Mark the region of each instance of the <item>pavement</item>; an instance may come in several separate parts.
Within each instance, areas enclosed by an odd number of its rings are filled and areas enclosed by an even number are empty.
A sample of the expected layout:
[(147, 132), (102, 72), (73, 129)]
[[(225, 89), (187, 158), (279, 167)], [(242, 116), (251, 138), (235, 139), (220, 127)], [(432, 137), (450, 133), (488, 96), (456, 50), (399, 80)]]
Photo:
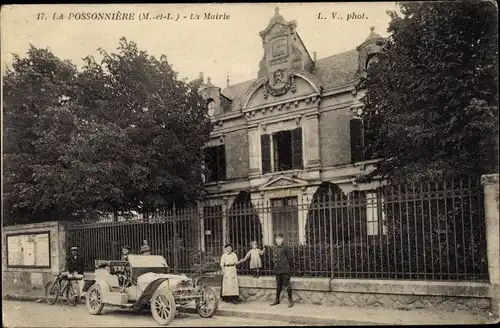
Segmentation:
[[(78, 327), (159, 327), (152, 317), (150, 311), (135, 311), (127, 309), (109, 307), (105, 307), (101, 315), (90, 315), (84, 305), (79, 305), (75, 307), (70, 307), (63, 302), (50, 305), (43, 303), (12, 301), (3, 301), (3, 327)], [(248, 319), (236, 317), (216, 316), (209, 318), (202, 318), (196, 314), (179, 313), (169, 325), (169, 327), (228, 327), (251, 326), (258, 327), (266, 326), (270, 327), (275, 326), (292, 326), (294, 325), (271, 320), (257, 319)]]
[[(298, 325), (316, 325), (320, 326), (341, 325), (405, 325), (474, 324), (498, 323), (486, 313), (482, 314), (477, 314), (459, 311), (455, 312), (438, 311), (425, 309), (401, 310), (382, 308), (364, 308), (341, 306), (325, 306), (309, 304), (295, 304), (293, 308), (288, 308), (286, 302), (274, 307), (262, 302), (247, 302), (239, 304), (230, 304), (221, 302), (215, 317), (245, 318), (243, 326), (254, 320), (264, 320), (281, 323), (275, 325), (291, 324)], [(43, 289), (33, 289), (31, 290), (6, 290), (2, 293), (5, 300), (34, 301), (46, 306)], [(83, 309), (83, 304), (78, 307)]]

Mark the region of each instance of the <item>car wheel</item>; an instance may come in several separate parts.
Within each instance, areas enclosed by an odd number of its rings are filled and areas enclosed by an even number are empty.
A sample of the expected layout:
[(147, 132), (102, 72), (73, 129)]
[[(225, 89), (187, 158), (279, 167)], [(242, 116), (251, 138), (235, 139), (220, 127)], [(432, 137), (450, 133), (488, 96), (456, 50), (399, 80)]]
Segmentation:
[(198, 302), (196, 306), (197, 311), (200, 316), (204, 318), (208, 318), (212, 317), (218, 308), (219, 302), (217, 295), (214, 289), (208, 286), (203, 286), (202, 297)]
[(93, 315), (99, 315), (102, 311), (104, 305), (102, 297), (102, 292), (100, 286), (97, 284), (93, 284), (89, 289), (86, 296), (86, 306), (88, 310), (89, 313)]
[(175, 300), (171, 292), (165, 289), (158, 289), (153, 295), (150, 303), (152, 315), (154, 319), (158, 324), (163, 325), (168, 325), (174, 318), (176, 314), (176, 305)]

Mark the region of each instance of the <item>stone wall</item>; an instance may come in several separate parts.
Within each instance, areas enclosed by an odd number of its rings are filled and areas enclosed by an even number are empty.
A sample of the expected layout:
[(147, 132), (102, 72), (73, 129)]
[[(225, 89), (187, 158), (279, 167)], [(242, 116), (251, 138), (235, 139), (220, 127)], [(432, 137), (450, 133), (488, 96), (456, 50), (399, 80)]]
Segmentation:
[[(8, 226), (3, 227), (2, 232), (2, 282), (4, 287), (23, 288), (27, 288), (44, 286), (46, 282), (53, 279), (53, 274), (59, 272), (64, 265), (66, 256), (66, 237), (64, 225), (58, 222), (42, 222), (44, 223), (22, 225)], [(51, 268), (21, 267), (7, 267), (7, 236), (19, 234), (35, 234), (48, 231), (50, 234), (50, 254), (51, 258), (50, 262)]]
[(344, 108), (321, 112), (319, 119), (320, 139), (320, 152), (321, 166), (326, 167), (351, 163), (350, 153), (350, 124), (351, 114), (348, 107), (344, 107)]
[(249, 174), (249, 151), (248, 134), (247, 129), (242, 129), (237, 131), (227, 132), (224, 139), (226, 156), (227, 170), (227, 180), (247, 178)]
[[(293, 298), (296, 303), (313, 304), (323, 306), (333, 306), (380, 307), (409, 310), (423, 308), (448, 311), (465, 311), (477, 313), (489, 311), (491, 307), (491, 294), (490, 285), (486, 283), (439, 282), (393, 281), (342, 279), (331, 280), (327, 278), (292, 278)], [(275, 298), (275, 277), (262, 277), (257, 279), (241, 275), (239, 279), (240, 287), (240, 297), (245, 301), (255, 301), (272, 302)], [(283, 291), (281, 297), (282, 301), (287, 302), (287, 293)]]

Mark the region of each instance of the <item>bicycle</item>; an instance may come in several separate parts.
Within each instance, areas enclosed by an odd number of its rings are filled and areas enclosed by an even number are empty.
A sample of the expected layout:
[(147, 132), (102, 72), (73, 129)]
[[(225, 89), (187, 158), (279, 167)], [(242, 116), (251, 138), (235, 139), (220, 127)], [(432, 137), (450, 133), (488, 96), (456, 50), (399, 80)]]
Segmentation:
[[(51, 305), (55, 304), (60, 296), (65, 296), (68, 304), (72, 306), (76, 306), (80, 299), (80, 289), (79, 285), (75, 282), (78, 280), (82, 280), (84, 276), (77, 274), (71, 274), (68, 272), (63, 272), (55, 275), (56, 277), (55, 282), (49, 281), (45, 286), (45, 296), (47, 303)], [(63, 280), (67, 282), (62, 289), (62, 284)]]

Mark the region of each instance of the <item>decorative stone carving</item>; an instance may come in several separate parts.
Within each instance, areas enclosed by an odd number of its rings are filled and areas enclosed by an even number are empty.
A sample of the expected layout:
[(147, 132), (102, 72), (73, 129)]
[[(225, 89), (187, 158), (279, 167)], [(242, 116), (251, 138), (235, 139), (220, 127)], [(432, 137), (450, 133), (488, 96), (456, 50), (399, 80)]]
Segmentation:
[(296, 86), (294, 75), (283, 70), (278, 70), (273, 73), (272, 77), (273, 79), (272, 83), (269, 78), (269, 76), (264, 84), (264, 98), (267, 99), (269, 94), (270, 94), (276, 97), (281, 96), (285, 94), (290, 90), (293, 94), (297, 91)]
[(280, 36), (286, 36), (288, 31), (288, 29), (283, 25), (279, 23), (278, 23), (274, 25), (274, 26), (271, 30), (268, 35), (270, 40)]
[(497, 172), (496, 174), (492, 174), (484, 175), (481, 176), (481, 183), (483, 186), (487, 185), (498, 184), (499, 182), (499, 175)]
[(301, 61), (302, 57), (302, 52), (301, 54), (300, 50), (295, 47), (292, 47), (292, 62)]
[(286, 179), (279, 179), (273, 183), (267, 186), (267, 187), (271, 187), (286, 186), (292, 185), (294, 184), (290, 181)]

